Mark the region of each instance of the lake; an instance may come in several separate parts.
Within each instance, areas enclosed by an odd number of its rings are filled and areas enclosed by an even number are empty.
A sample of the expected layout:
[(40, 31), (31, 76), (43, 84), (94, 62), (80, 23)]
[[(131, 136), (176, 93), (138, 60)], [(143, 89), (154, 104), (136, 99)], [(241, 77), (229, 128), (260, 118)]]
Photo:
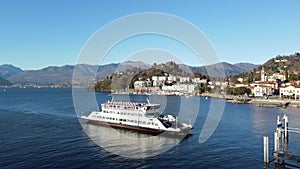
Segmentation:
[[(162, 110), (169, 114), (179, 115), (179, 119), (192, 121), (194, 128), (191, 132), (192, 135), (183, 140), (163, 137), (156, 137), (138, 133), (85, 124), (78, 121), (75, 109), (88, 114), (85, 110), (94, 109), (93, 104), (89, 105), (91, 101), (84, 96), (92, 93), (77, 89), (78, 97), (75, 101), (75, 108), (73, 102), (72, 89), (31, 89), (9, 88), (5, 91), (0, 88), (0, 168), (163, 168), (263, 168), (263, 135), (270, 136), (270, 150), (273, 150), (273, 133), (276, 127), (276, 117), (285, 113), (289, 116), (289, 127), (300, 128), (300, 109), (294, 108), (283, 109), (258, 107), (252, 104), (243, 104), (223, 103), (218, 99), (193, 96), (150, 96), (149, 101), (162, 103)], [(216, 130), (203, 142), (199, 141), (199, 137), (204, 130), (204, 126), (211, 110), (218, 106), (218, 102), (224, 105), (224, 112), (211, 112), (220, 115), (220, 121), (216, 123)], [(300, 134), (290, 134), (289, 151), (300, 155)], [(107, 93), (96, 93), (96, 101), (99, 104), (113, 98)], [(132, 101), (146, 101), (146, 96), (121, 96), (114, 96), (118, 99), (128, 99)]]

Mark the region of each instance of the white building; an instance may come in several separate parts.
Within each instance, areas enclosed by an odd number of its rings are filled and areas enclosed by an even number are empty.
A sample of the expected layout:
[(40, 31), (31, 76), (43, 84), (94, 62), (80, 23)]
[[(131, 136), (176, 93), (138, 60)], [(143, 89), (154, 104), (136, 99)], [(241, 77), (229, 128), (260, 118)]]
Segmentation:
[(300, 86), (296, 86), (290, 85), (292, 86), (282, 87), (280, 89), (280, 96), (287, 97), (296, 97), (294, 98), (300, 97)]
[(151, 78), (153, 82), (153, 86), (155, 87), (160, 86), (162, 86), (167, 79), (167, 77), (165, 76), (152, 76), (152, 78)]
[(263, 67), (262, 66), (261, 75), (261, 81), (264, 82), (274, 82), (278, 79), (281, 79), (279, 80), (283, 81), (287, 80), (284, 72), (277, 73), (273, 73), (273, 75), (267, 75)]
[(255, 97), (261, 97), (265, 95), (269, 96), (273, 94), (273, 88), (270, 86), (260, 85), (256, 85), (255, 87), (254, 85), (253, 93)]
[(190, 78), (188, 77), (180, 77), (180, 82), (183, 83), (189, 83), (190, 82)]
[(208, 82), (208, 80), (207, 79), (193, 78), (192, 81), (194, 83), (200, 84), (204, 84)]
[(171, 75), (167, 77), (168, 82), (169, 81), (172, 81), (177, 82), (177, 78), (178, 77), (174, 76)]
[(134, 84), (134, 88), (141, 88), (145, 87), (152, 86), (152, 85), (151, 81), (135, 81)]
[(152, 81), (158, 81), (158, 76), (152, 76)]
[(283, 81), (287, 80), (285, 76), (285, 73), (283, 72), (279, 72), (281, 73), (275, 73), (271, 76), (267, 76), (267, 81), (272, 82), (272, 81), (276, 81), (277, 79), (281, 79), (279, 80)]
[(163, 82), (167, 80), (167, 77), (165, 76), (158, 76), (158, 81)]

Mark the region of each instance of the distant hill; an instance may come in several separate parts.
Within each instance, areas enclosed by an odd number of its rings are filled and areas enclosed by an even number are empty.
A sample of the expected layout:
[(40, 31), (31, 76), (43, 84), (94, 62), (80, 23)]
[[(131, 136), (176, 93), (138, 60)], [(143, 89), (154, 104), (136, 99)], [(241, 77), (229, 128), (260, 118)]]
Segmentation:
[[(73, 77), (73, 74), (75, 67), (74, 65), (54, 66), (50, 66), (42, 69), (36, 70), (28, 70), (24, 71), (19, 68), (15, 67), (11, 65), (1, 65), (0, 73), (5, 75), (6, 79), (15, 84), (27, 84), (46, 85), (50, 85), (71, 82)], [(209, 76), (218, 76), (223, 73), (223, 69), (226, 76), (237, 74), (247, 71), (251, 68), (258, 66), (248, 63), (244, 63), (234, 64), (234, 65), (224, 62), (212, 65), (197, 67), (193, 67), (185, 65), (177, 65), (180, 67), (173, 67), (176, 65), (169, 62), (169, 63), (157, 65), (156, 66), (164, 68), (162, 70), (168, 73), (175, 75), (180, 75), (184, 76), (188, 73), (192, 73), (196, 71), (204, 75), (208, 71), (212, 74)], [(142, 70), (150, 68), (152, 66), (142, 62), (127, 61), (120, 63), (113, 63), (99, 66), (97, 65), (80, 64), (76, 65), (78, 83), (81, 83), (83, 81), (90, 83), (93, 79), (96, 71), (96, 79), (97, 81), (111, 75), (112, 73), (117, 72), (124, 71), (128, 69), (133, 69)]]
[(51, 66), (38, 70), (28, 70), (10, 77), (7, 79), (13, 83), (20, 84), (30, 84), (45, 85), (49, 85), (62, 82), (67, 82), (71, 81), (74, 68), (74, 66), (66, 65), (61, 67), (55, 66)]
[(239, 68), (241, 72), (239, 73), (243, 72), (247, 72), (247, 71), (255, 69), (259, 67), (260, 66), (255, 64), (249, 63), (238, 63), (236, 64), (232, 64), (235, 66)]
[(214, 77), (227, 76), (239, 74), (253, 69), (258, 67), (258, 65), (250, 64), (251, 63), (246, 63), (230, 64), (226, 62), (222, 62), (218, 63), (210, 65), (198, 67), (191, 67), (192, 72), (197, 71), (202, 74), (208, 74), (209, 72), (209, 76)]
[(0, 77), (7, 79), (8, 78), (15, 75), (23, 72), (23, 70), (19, 68), (9, 64), (3, 64), (5, 65), (0, 65)]
[(0, 86), (7, 86), (12, 85), (9, 81), (0, 77)]
[[(71, 82), (73, 77), (73, 72), (76, 66), (72, 65), (66, 65), (62, 66), (50, 66), (42, 69), (36, 70), (27, 70), (9, 77), (8, 80), (13, 83), (20, 84), (29, 84), (46, 85), (50, 85), (67, 82)], [(120, 63), (115, 63), (104, 65), (94, 65), (82, 64), (76, 65), (77, 76), (84, 81), (91, 79), (95, 76), (95, 72), (97, 69), (96, 77), (96, 81), (106, 77), (110, 75), (114, 72), (122, 71), (128, 69), (137, 68), (144, 69), (151, 66), (141, 62), (137, 62), (127, 61)]]

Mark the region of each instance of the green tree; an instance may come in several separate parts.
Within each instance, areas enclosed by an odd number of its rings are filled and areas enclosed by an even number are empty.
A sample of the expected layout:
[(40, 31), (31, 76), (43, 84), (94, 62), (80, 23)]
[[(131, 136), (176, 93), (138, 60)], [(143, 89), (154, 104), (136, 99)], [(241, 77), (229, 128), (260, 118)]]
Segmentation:
[(299, 77), (295, 74), (291, 74), (288, 79), (289, 81), (293, 81), (297, 80), (297, 77)]
[(248, 88), (244, 87), (239, 87), (237, 88), (227, 88), (226, 90), (226, 94), (231, 95), (239, 95), (250, 94), (251, 92), (252, 91)]
[(288, 75), (288, 70), (286, 68), (285, 73), (285, 78), (287, 81), (289, 76)]

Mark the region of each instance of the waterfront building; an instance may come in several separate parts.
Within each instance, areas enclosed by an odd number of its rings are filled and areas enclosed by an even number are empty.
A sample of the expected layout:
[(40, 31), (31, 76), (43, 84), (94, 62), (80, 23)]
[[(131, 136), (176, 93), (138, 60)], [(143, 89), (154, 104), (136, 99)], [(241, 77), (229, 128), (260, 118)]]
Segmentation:
[(296, 99), (300, 97), (300, 86), (296, 85), (289, 85), (291, 86), (281, 87), (280, 90), (280, 96), (283, 97), (288, 97), (292, 98), (291, 97)]
[(134, 84), (134, 88), (139, 88), (152, 86), (152, 82), (150, 81), (135, 81)]

